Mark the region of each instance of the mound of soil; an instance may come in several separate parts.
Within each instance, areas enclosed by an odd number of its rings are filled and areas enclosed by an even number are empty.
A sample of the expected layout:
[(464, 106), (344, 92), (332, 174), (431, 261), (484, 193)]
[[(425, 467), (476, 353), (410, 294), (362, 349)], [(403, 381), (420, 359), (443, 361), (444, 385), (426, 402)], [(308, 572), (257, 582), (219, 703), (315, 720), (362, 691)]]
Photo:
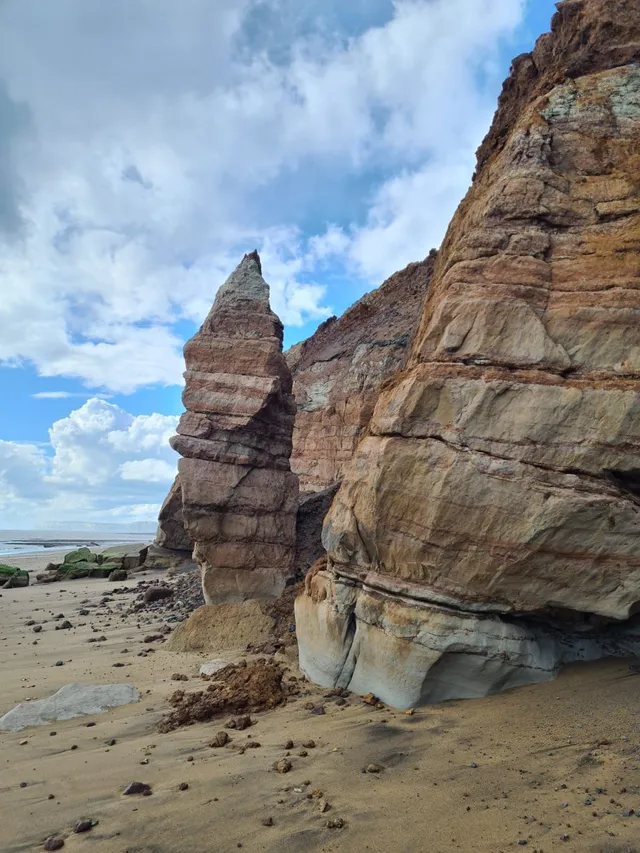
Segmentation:
[(296, 688), (283, 683), (284, 669), (273, 661), (260, 658), (249, 663), (242, 661), (239, 665), (230, 664), (216, 674), (217, 680), (209, 685), (206, 690), (187, 693), (182, 690), (176, 690), (168, 700), (173, 709), (158, 725), (158, 731), (165, 733), (186, 725), (210, 720), (222, 714), (235, 714), (257, 712), (272, 709), (286, 702), (287, 696), (294, 692)]

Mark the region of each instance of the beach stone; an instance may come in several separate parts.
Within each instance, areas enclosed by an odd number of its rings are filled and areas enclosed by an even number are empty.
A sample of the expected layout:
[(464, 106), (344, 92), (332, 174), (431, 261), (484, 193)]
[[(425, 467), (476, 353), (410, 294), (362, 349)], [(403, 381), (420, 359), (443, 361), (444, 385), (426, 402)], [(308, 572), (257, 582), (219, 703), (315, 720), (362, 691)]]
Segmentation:
[(140, 782), (132, 782), (127, 785), (123, 792), (123, 795), (140, 795), (147, 796), (151, 794), (152, 792), (151, 786), (149, 784)]
[(159, 586), (155, 586), (147, 589), (143, 596), (143, 602), (147, 604), (155, 602), (164, 599), (172, 597), (174, 593), (173, 588)]
[(128, 574), (126, 570), (122, 569), (114, 569), (110, 574), (108, 578), (109, 582), (119, 582), (127, 580)]
[(90, 831), (97, 822), (93, 820), (89, 819), (83, 819), (78, 821), (77, 821), (74, 827), (74, 833), (78, 834)]
[(228, 665), (228, 661), (221, 659), (213, 659), (215, 660), (208, 661), (201, 665), (199, 670), (199, 674), (205, 676), (212, 676), (219, 671)]
[(50, 836), (45, 840), (44, 847), (44, 851), (55, 851), (59, 850), (63, 848), (65, 843), (61, 837), (55, 836)]
[(75, 683), (65, 686), (49, 697), (40, 700), (21, 703), (0, 718), (0, 731), (20, 731), (29, 727), (43, 725), (54, 720), (66, 720), (81, 716), (102, 713), (111, 708), (139, 701), (140, 693), (134, 686), (125, 684), (115, 684), (95, 685)]
[(220, 731), (215, 735), (213, 739), (209, 744), (210, 747), (215, 748), (219, 748), (224, 746), (228, 744), (231, 740), (228, 734), (224, 731)]

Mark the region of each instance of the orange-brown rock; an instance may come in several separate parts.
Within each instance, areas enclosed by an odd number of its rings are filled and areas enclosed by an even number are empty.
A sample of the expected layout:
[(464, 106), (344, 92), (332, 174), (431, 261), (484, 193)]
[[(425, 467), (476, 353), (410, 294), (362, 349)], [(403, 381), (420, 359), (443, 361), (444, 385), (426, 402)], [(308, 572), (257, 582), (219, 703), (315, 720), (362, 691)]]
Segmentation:
[(311, 337), (291, 348), (286, 354), (293, 376), (293, 389), (297, 405), (291, 466), (300, 479), (302, 492), (322, 491), (340, 480), (369, 421), (379, 392), (384, 382), (402, 368), (408, 348), (432, 274), (436, 253), (432, 251), (424, 261), (411, 264), (392, 276), (377, 289), (365, 295), (339, 318), (333, 317), (323, 323)]
[(291, 392), (291, 374), (282, 353), (282, 324), (269, 306), (269, 288), (262, 277), (260, 260), (256, 252), (248, 254), (217, 293), (213, 307), (197, 334), (185, 345), (186, 383), (183, 398), (186, 411), (170, 444), (180, 453), (179, 474), (182, 491), (182, 512), (187, 534), (194, 543), (194, 557), (201, 568), (206, 603), (228, 603), (279, 596), (292, 573), (299, 484), (289, 465), (295, 406)]
[(627, 653), (640, 647), (636, 615), (640, 610), (640, 6), (635, 0), (565, 0), (532, 54), (517, 58), (505, 87), (494, 124), (480, 149), (475, 180), (452, 222), (439, 255), (406, 368), (383, 389), (371, 421), (325, 523), (323, 540), (329, 556), (329, 570), (317, 574), (296, 604), (301, 665), (306, 673), (324, 685), (348, 686), (405, 707), (436, 699), (477, 695), (552, 676), (564, 661)]

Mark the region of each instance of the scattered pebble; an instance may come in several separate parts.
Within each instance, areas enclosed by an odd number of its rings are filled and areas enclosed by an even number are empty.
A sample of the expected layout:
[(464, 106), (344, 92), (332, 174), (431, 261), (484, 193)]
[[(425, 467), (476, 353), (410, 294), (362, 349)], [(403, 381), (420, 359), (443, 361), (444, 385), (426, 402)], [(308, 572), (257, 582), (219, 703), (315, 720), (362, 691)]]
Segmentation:
[(292, 768), (292, 764), (290, 760), (285, 757), (277, 762), (276, 767), (277, 771), (282, 774), (288, 773)]
[(56, 851), (62, 849), (64, 846), (64, 841), (61, 837), (55, 836), (50, 836), (45, 840), (44, 847), (44, 851)]
[(152, 794), (151, 786), (145, 783), (139, 782), (131, 782), (126, 787), (123, 792), (124, 795), (129, 795), (142, 794), (143, 796), (147, 796)]

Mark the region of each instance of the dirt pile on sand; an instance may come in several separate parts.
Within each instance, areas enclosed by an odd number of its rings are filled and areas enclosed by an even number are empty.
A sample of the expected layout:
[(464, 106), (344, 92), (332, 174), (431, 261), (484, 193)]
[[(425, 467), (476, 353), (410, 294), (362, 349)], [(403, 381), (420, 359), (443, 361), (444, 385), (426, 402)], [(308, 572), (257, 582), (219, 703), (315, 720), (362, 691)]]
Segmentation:
[(158, 731), (165, 733), (180, 727), (198, 722), (204, 722), (225, 713), (235, 714), (256, 712), (269, 710), (285, 703), (288, 695), (295, 691), (295, 686), (283, 684), (284, 668), (273, 661), (260, 658), (249, 663), (242, 661), (239, 665), (230, 664), (216, 674), (217, 680), (209, 685), (206, 690), (187, 693), (182, 690), (175, 691), (169, 698), (169, 703), (174, 709), (158, 724)]

